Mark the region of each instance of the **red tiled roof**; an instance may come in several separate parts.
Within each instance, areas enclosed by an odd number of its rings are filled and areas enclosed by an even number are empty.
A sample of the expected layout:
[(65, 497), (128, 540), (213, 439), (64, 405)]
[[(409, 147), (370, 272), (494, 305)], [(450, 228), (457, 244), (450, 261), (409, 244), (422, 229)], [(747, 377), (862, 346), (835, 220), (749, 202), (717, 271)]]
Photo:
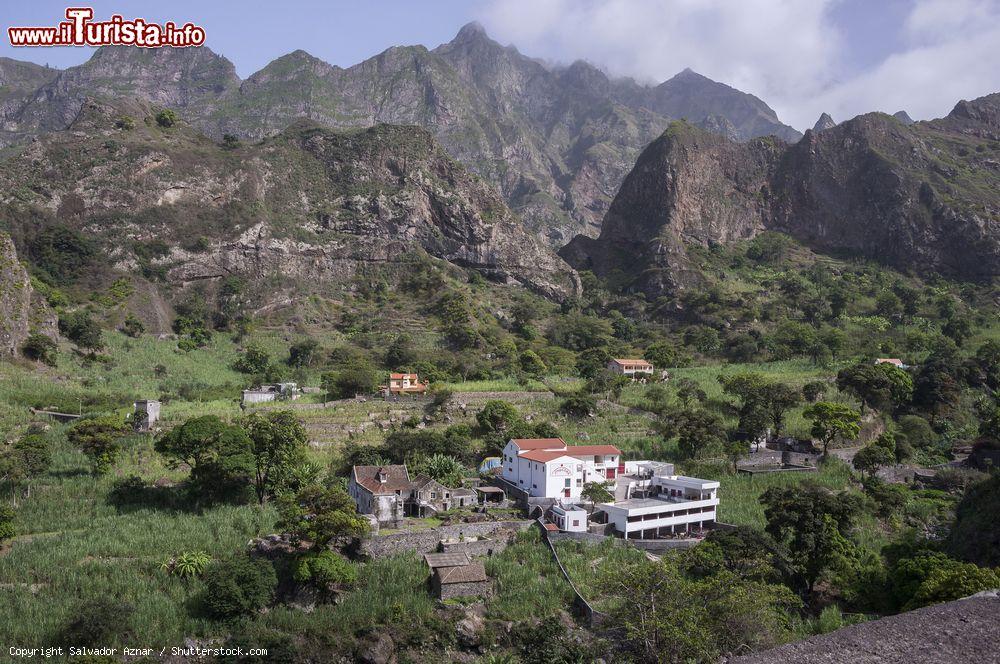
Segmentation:
[(563, 450), (549, 450), (535, 449), (519, 454), (519, 458), (527, 459), (535, 462), (544, 463), (560, 457), (571, 456), (570, 452)]
[(549, 531), (558, 531), (558, 526), (556, 526), (556, 524), (551, 523), (547, 523), (545, 524), (544, 525), (545, 529)]
[(621, 365), (630, 364), (635, 364), (651, 366), (653, 365), (647, 361), (643, 359), (627, 359), (615, 358), (611, 360), (616, 363)]
[(545, 438), (543, 439), (512, 439), (512, 442), (517, 446), (519, 450), (554, 450), (566, 448), (566, 443), (560, 438)]
[[(384, 466), (354, 466), (352, 470), (355, 482), (375, 495), (391, 495), (398, 491), (408, 492), (412, 485), (405, 465), (386, 465)], [(378, 474), (380, 470), (385, 471), (387, 477), (385, 483), (378, 481)]]
[(390, 379), (395, 380), (401, 380), (405, 378), (410, 378), (414, 380), (418, 380), (418, 374), (414, 373), (390, 373)]
[(572, 446), (568, 447), (565, 453), (572, 456), (585, 455), (620, 455), (621, 451), (616, 447), (612, 445), (582, 445), (578, 446)]

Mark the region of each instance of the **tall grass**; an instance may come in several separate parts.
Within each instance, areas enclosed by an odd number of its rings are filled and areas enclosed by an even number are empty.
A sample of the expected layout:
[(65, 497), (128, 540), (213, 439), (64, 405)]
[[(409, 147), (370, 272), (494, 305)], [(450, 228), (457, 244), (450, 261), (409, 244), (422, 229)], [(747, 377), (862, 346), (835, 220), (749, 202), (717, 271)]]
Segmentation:
[(561, 574), (539, 532), (533, 528), (518, 535), (518, 539), (500, 554), (488, 559), (486, 565), (489, 576), (494, 579), (496, 593), (488, 606), (488, 618), (515, 621), (546, 617), (569, 605), (573, 597), (572, 590)]

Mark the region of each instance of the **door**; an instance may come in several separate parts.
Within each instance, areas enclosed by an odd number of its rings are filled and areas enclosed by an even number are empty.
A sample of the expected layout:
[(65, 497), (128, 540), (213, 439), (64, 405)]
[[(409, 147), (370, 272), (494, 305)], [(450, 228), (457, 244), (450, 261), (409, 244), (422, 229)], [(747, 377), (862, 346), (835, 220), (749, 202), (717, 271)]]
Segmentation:
[(564, 490), (564, 497), (569, 498), (571, 495), (571, 489), (567, 488), (565, 489)]

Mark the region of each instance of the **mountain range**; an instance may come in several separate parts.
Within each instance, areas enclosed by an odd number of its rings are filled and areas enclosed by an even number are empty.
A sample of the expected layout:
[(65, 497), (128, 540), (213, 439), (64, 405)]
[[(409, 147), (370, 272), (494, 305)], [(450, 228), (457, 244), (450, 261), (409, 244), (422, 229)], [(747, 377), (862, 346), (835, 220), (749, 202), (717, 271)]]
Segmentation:
[(559, 252), (571, 265), (603, 275), (625, 270), (634, 288), (654, 297), (675, 292), (699, 281), (687, 257), (690, 246), (706, 247), (751, 238), (766, 230), (782, 231), (821, 252), (868, 258), (909, 273), (935, 273), (971, 280), (988, 280), (1000, 274), (1000, 93), (959, 103), (945, 119), (908, 124), (884, 113), (870, 113), (807, 133), (793, 145), (769, 137), (739, 144), (682, 122), (675, 123), (643, 152), (611, 205), (598, 238), (579, 236)]
[[(609, 76), (586, 62), (552, 67), (495, 42), (473, 23), (439, 48), (395, 47), (345, 70), (295, 50), (242, 81), (229, 61), (207, 49), (98, 49), (87, 63), (62, 71), (0, 58), (0, 138), (0, 226), (35, 266), (50, 258), (51, 247), (35, 247), (40, 237), (59, 245), (78, 239), (44, 235), (64, 231), (87, 239), (95, 269), (141, 276), (155, 302), (146, 321), (164, 330), (171, 290), (243, 273), (260, 282), (280, 276), (304, 286), (347, 282), (370, 267), (400, 266), (421, 252), (561, 300), (579, 293), (579, 270), (590, 270), (653, 298), (695, 286), (701, 278), (687, 255), (691, 246), (713, 247), (775, 229), (819, 251), (876, 260), (905, 272), (928, 272), (985, 281), (1000, 273), (1000, 93), (959, 103), (945, 119), (914, 123), (905, 112), (866, 114), (837, 124), (827, 115), (801, 137), (760, 100), (688, 70), (655, 87)], [(159, 122), (163, 108), (177, 111), (179, 121)]]
[(61, 71), (0, 58), (0, 112), (1, 142), (8, 144), (22, 142), (38, 132), (63, 130), (71, 124), (87, 98), (138, 98), (172, 109), (209, 136), (219, 140), (225, 133), (253, 140), (275, 135), (297, 119), (304, 118), (335, 128), (365, 127), (378, 123), (419, 125), (428, 129), (452, 156), (492, 184), (533, 231), (558, 248), (578, 234), (596, 235), (607, 207), (641, 150), (668, 127), (669, 121), (682, 118), (740, 142), (771, 134), (793, 142), (801, 134), (780, 122), (774, 111), (759, 99), (687, 70), (654, 87), (625, 78), (613, 78), (581, 60), (568, 66), (549, 66), (490, 39), (479, 24), (468, 24), (451, 41), (432, 50), (419, 46), (394, 47), (347, 69), (330, 65), (300, 50), (284, 55), (242, 81), (230, 61), (206, 48), (173, 49), (99, 48), (86, 63)]

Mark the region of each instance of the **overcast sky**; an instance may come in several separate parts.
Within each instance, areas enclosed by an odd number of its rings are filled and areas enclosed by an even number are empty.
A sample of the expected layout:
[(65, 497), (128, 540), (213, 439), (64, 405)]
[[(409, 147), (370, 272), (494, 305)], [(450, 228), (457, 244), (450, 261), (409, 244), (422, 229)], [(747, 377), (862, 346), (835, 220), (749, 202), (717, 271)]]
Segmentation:
[[(232, 60), (243, 78), (278, 56), (299, 48), (333, 64), (348, 66), (398, 44), (422, 43), (432, 47), (449, 40), (466, 21), (479, 20), (495, 40), (516, 45), (522, 53), (560, 63), (583, 58), (613, 73), (659, 82), (687, 67), (764, 99), (786, 123), (805, 130), (824, 110), (840, 121), (866, 111), (908, 111), (916, 120), (944, 116), (957, 101), (1000, 91), (1000, 0), (409, 0), (238, 2), (194, 0), (107, 2), (89, 2), (100, 18), (115, 13), (158, 21), (197, 22), (206, 28), (209, 47)], [(6, 25), (53, 25), (62, 17), (66, 2), (0, 0), (0, 13)], [(90, 56), (87, 49), (13, 49), (4, 36), (0, 55), (63, 67), (78, 64)]]

